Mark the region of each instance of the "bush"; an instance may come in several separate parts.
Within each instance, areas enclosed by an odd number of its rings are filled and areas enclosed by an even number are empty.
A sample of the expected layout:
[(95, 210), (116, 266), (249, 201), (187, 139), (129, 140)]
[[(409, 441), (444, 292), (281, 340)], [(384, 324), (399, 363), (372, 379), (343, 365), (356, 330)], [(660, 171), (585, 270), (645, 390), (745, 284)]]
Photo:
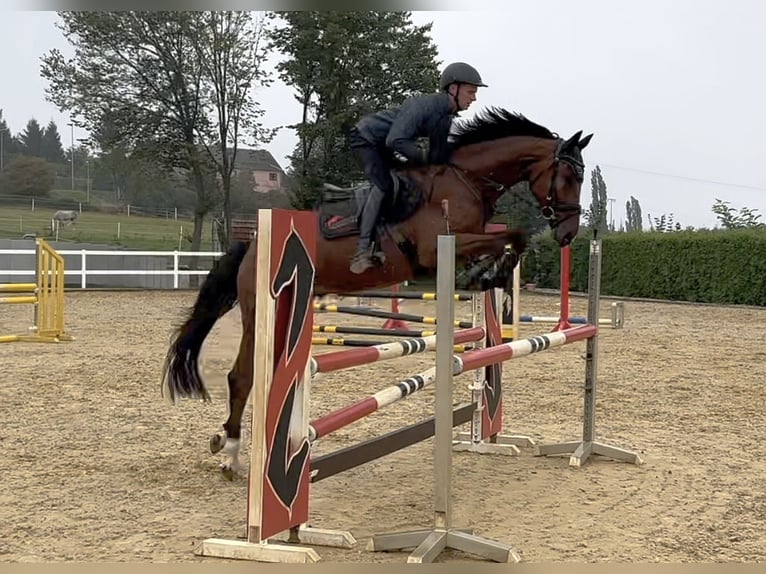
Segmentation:
[[(738, 229), (668, 232), (610, 233), (603, 236), (601, 292), (605, 295), (726, 304), (744, 304), (766, 306), (766, 229)], [(523, 281), (532, 281), (545, 288), (559, 288), (560, 250), (549, 232), (533, 238), (522, 272)], [(586, 292), (590, 236), (586, 230), (571, 247), (570, 290)]]
[(46, 197), (53, 188), (55, 180), (55, 166), (41, 158), (28, 156), (19, 156), (10, 162), (0, 174), (0, 193), (33, 197)]

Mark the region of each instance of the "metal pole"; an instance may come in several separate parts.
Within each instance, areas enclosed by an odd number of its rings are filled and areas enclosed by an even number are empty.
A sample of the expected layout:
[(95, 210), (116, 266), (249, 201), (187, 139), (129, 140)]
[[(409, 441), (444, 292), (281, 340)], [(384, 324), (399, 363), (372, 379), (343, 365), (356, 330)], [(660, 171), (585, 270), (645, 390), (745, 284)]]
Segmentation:
[(437, 279), (437, 304), (436, 351), (435, 366), (436, 370), (434, 463), (435, 469), (435, 528), (449, 529), (451, 525), (451, 495), (452, 439), (453, 370), (454, 316), (455, 236), (440, 235), (438, 238), (437, 251), (440, 270)]
[(74, 125), (71, 121), (68, 125), (70, 126), (71, 138), (71, 147), (70, 145), (71, 153), (71, 190), (74, 190)]
[[(598, 366), (598, 330), (597, 332), (586, 340), (586, 351), (585, 380), (583, 402), (583, 428), (581, 440), (536, 446), (535, 451), (536, 456), (544, 456), (570, 454), (569, 465), (579, 467), (595, 454), (634, 464), (643, 464), (640, 456), (635, 452), (597, 441), (595, 427), (595, 409)], [(598, 326), (601, 286), (602, 242), (594, 231), (594, 237), (589, 244), (588, 301), (587, 323)]]
[(4, 170), (4, 141), (5, 137), (4, 134), (9, 128), (4, 128), (0, 130), (0, 171)]
[(453, 350), (454, 338), (454, 305), (455, 235), (439, 235), (437, 246), (437, 256), (439, 263), (437, 282), (437, 309), (435, 375), (434, 472), (434, 527), (430, 529), (400, 532), (373, 536), (368, 545), (368, 549), (374, 551), (386, 551), (414, 548), (407, 560), (408, 564), (432, 562), (447, 548), (479, 556), (499, 563), (520, 562), (520, 557), (513, 547), (474, 535), (472, 528), (453, 528), (451, 521), (452, 432), (453, 424), (453, 376), (455, 367)]

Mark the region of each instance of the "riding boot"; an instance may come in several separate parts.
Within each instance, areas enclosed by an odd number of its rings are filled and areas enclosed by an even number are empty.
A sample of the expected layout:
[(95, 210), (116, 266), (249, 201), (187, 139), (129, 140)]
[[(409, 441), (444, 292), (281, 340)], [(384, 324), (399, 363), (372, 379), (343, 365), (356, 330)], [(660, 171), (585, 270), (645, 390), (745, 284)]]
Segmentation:
[(379, 212), (384, 198), (384, 194), (377, 186), (373, 186), (370, 194), (368, 197), (361, 215), (360, 228), (360, 232), (357, 250), (351, 261), (350, 271), (356, 274), (360, 274), (370, 268), (375, 266), (371, 251), (372, 238), (378, 219)]

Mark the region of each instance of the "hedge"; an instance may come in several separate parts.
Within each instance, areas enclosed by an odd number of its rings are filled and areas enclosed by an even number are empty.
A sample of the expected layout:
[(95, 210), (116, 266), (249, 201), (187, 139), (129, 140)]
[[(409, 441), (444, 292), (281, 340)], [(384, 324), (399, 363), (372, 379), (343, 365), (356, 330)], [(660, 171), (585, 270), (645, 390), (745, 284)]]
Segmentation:
[[(724, 304), (742, 304), (766, 306), (766, 229), (661, 232), (608, 233), (601, 236), (603, 244), (601, 291), (603, 295)], [(549, 232), (532, 238), (522, 269), (522, 280), (535, 283), (542, 288), (559, 288), (560, 250)], [(590, 231), (582, 228), (580, 234), (571, 247), (571, 273), (570, 290), (575, 291), (587, 291), (587, 278)]]

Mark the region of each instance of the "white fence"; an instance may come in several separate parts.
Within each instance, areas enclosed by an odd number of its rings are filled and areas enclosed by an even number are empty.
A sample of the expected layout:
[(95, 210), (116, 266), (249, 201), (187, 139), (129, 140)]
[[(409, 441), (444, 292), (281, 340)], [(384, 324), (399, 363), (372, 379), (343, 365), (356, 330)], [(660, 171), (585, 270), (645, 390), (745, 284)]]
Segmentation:
[[(57, 249), (57, 252), (65, 258), (65, 277), (80, 276), (79, 287), (84, 289), (89, 287), (88, 278), (108, 276), (172, 276), (172, 288), (177, 289), (181, 287), (180, 277), (195, 275), (203, 276), (208, 274), (210, 266), (195, 270), (188, 269), (188, 265), (181, 265), (181, 259), (191, 257), (204, 257), (212, 261), (216, 258), (222, 256), (223, 252), (148, 251), (65, 249)], [(36, 273), (35, 258), (35, 249), (0, 249), (0, 256), (12, 256), (11, 262), (17, 256), (25, 256), (18, 259), (24, 261), (23, 268), (0, 269), (0, 283), (7, 281), (14, 282), (34, 282)], [(102, 268), (93, 263), (94, 259), (109, 257), (113, 262), (120, 258), (131, 257), (138, 257), (136, 268)], [(157, 264), (162, 265), (162, 261), (151, 263), (150, 258), (166, 258), (165, 268), (156, 268)], [(117, 282), (109, 282), (116, 288), (128, 286)], [(79, 261), (79, 268), (73, 268), (72, 262)], [(67, 281), (67, 287), (72, 288), (72, 283)], [(23, 279), (10, 279), (13, 277), (25, 278)], [(171, 265), (166, 264), (168, 260), (172, 261)], [(9, 259), (4, 257), (0, 261)]]

